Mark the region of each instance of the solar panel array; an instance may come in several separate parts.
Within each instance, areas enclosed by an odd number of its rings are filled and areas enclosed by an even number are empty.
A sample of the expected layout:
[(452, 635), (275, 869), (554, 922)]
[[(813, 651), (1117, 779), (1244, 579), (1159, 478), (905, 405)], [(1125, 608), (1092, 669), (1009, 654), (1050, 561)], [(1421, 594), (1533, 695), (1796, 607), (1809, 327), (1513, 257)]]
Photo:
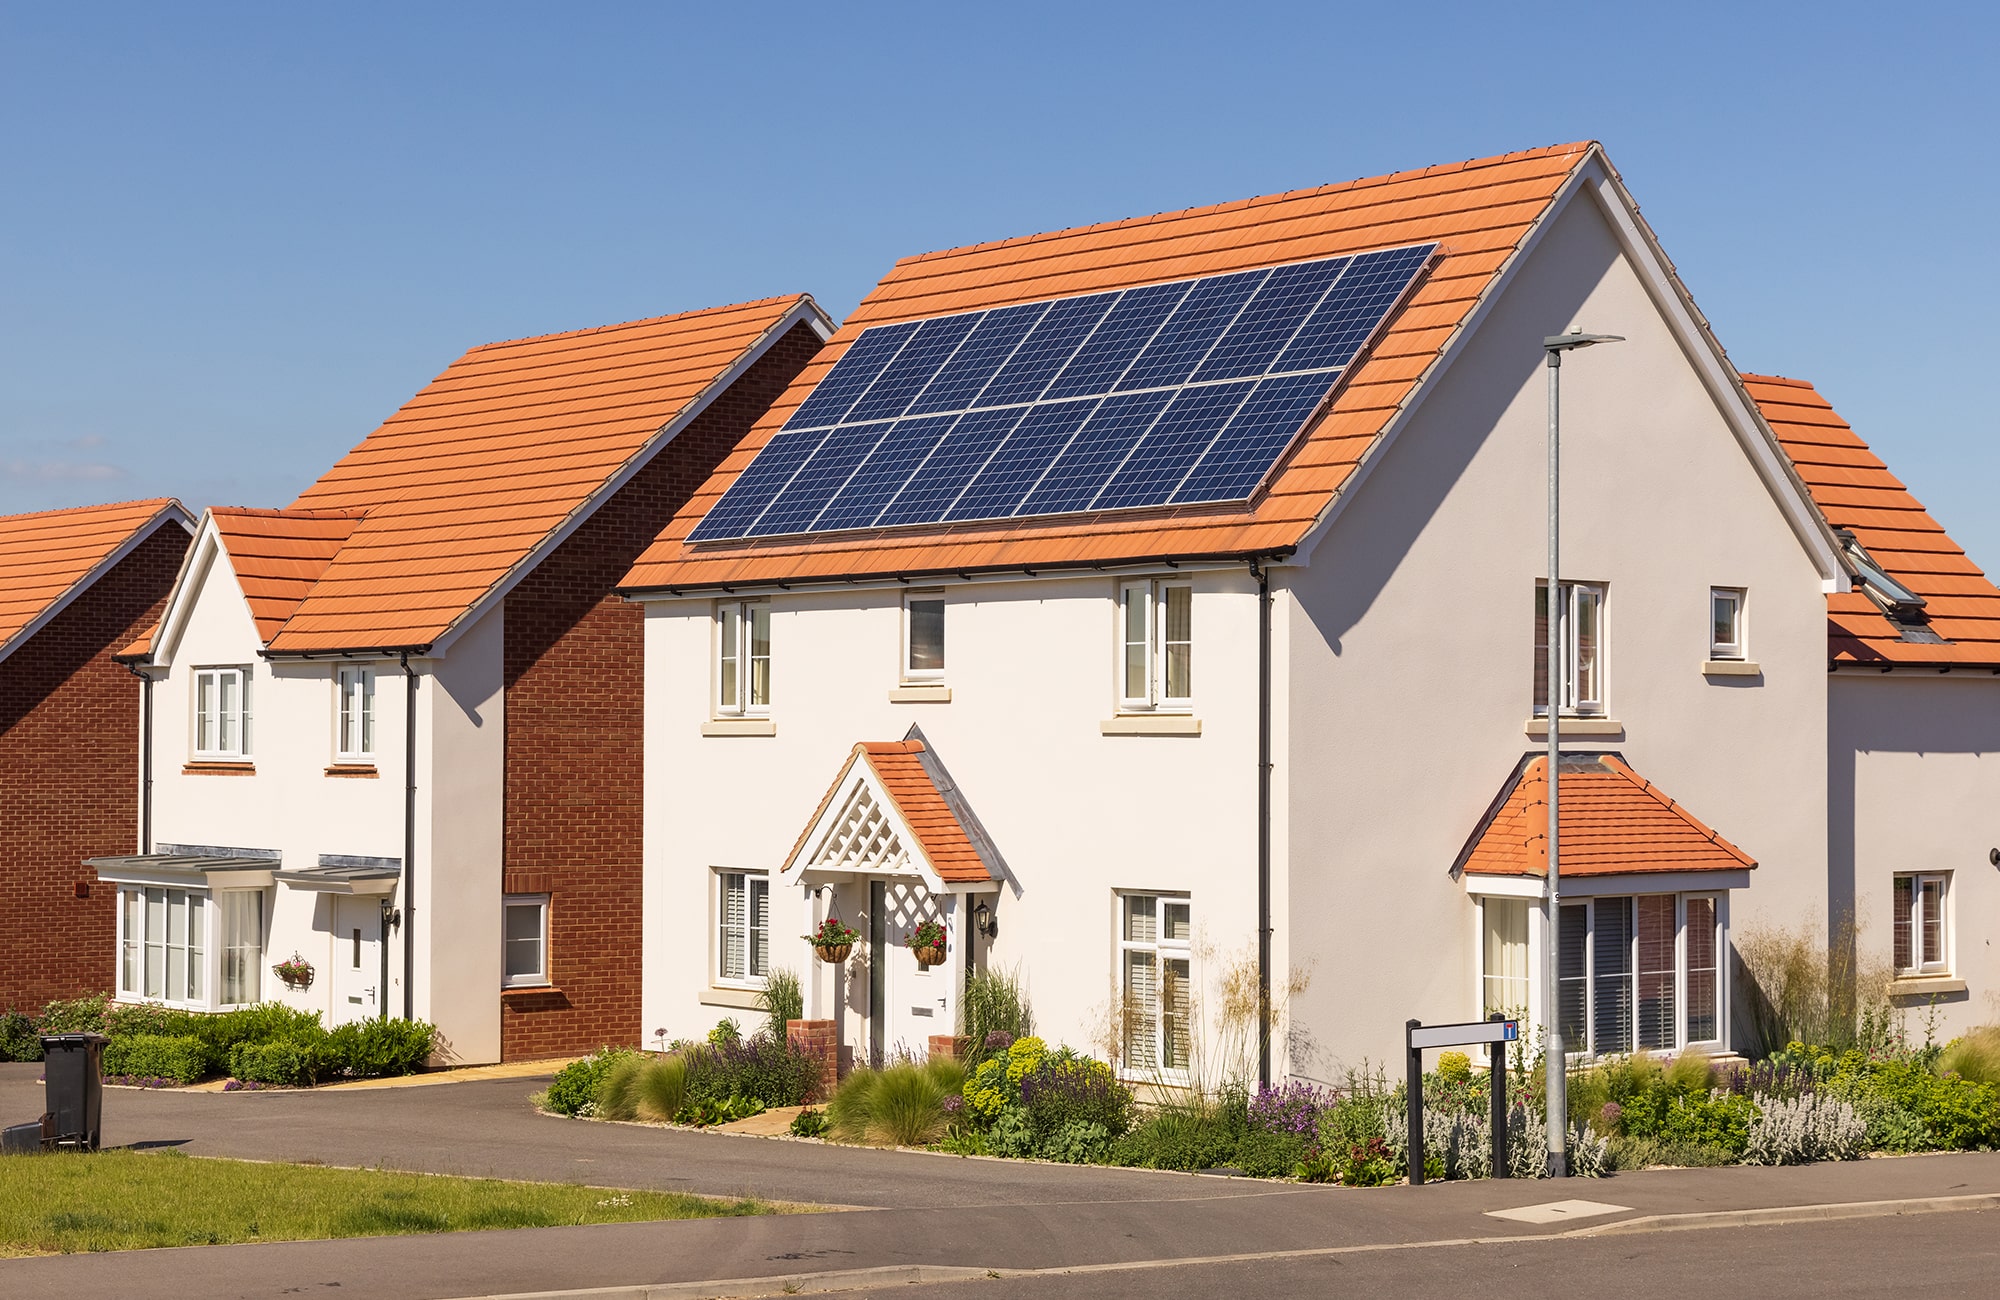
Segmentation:
[(1428, 244), (878, 326), (863, 332), (691, 533), (696, 542), (1157, 506), (1238, 502), (1251, 496), (1357, 354), (1407, 292), (1437, 246)]

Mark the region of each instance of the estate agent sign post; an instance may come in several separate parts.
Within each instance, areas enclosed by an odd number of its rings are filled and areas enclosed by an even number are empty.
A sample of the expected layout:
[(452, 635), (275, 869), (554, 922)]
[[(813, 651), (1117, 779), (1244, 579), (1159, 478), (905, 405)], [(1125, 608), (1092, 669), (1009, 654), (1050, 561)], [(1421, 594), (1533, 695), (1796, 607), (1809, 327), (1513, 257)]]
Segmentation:
[(1410, 1185), (1424, 1183), (1422, 1056), (1424, 1049), (1482, 1044), (1488, 1045), (1489, 1076), (1491, 1085), (1492, 1178), (1508, 1177), (1505, 1045), (1518, 1039), (1519, 1024), (1496, 1013), (1488, 1020), (1425, 1027), (1415, 1018), (1406, 1022), (1407, 1087), (1407, 1164)]

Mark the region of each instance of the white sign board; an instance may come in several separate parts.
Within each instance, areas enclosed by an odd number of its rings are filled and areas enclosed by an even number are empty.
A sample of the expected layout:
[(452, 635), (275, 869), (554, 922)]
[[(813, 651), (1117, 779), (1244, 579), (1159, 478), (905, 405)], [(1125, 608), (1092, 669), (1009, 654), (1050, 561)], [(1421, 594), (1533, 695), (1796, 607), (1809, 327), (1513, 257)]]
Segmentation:
[(1472, 1022), (1411, 1028), (1408, 1032), (1408, 1047), (1412, 1050), (1441, 1047), (1510, 1042), (1516, 1041), (1519, 1036), (1519, 1022), (1514, 1020)]

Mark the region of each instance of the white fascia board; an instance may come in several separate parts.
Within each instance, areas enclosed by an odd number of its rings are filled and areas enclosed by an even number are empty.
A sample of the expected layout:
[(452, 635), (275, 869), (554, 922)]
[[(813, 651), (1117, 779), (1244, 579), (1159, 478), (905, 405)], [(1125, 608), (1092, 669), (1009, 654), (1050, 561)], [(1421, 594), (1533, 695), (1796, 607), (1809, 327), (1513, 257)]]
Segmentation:
[(485, 614), (502, 603), (508, 593), (653, 460), (654, 456), (726, 391), (779, 340), (798, 324), (807, 324), (825, 343), (837, 328), (810, 295), (801, 295), (800, 300), (745, 350), (732, 365), (713, 380), (618, 471), (488, 590), (479, 601), (456, 619), (430, 644), (428, 657), (440, 657)]
[[(1156, 559), (1093, 562), (1067, 565), (1032, 565), (968, 573), (915, 572), (905, 575), (885, 574), (852, 579), (803, 578), (782, 582), (766, 581), (676, 589), (656, 588), (635, 589), (625, 598), (640, 605), (774, 597), (787, 594), (818, 593), (836, 589), (858, 592), (922, 590), (1112, 577), (1121, 580), (1219, 572), (1243, 572), (1248, 556), (1240, 560), (1198, 560), (1169, 564)], [(1266, 561), (1269, 568), (1285, 561)]]
[[(186, 554), (158, 626), (159, 630), (145, 662), (146, 666), (169, 668), (194, 605), (212, 573), (216, 556), (227, 553), (211, 513), (205, 511)], [(238, 584), (237, 593), (254, 628), (256, 623)]]
[[(5, 645), (0, 645), (0, 662), (4, 660), (30, 640), (74, 601), (162, 527), (172, 522), (191, 535), (195, 530), (195, 520), (178, 501), (170, 501), (162, 509), (31, 620)], [(182, 565), (184, 570), (187, 558), (184, 553)]]

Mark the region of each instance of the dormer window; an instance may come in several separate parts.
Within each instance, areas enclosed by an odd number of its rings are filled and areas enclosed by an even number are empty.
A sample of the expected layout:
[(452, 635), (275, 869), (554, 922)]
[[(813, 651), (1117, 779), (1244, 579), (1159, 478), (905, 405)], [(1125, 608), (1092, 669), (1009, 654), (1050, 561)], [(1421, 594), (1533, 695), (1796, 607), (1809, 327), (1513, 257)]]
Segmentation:
[(240, 760), (250, 756), (252, 717), (250, 695), (250, 671), (242, 667), (197, 668), (193, 674), (193, 753), (199, 759)]

